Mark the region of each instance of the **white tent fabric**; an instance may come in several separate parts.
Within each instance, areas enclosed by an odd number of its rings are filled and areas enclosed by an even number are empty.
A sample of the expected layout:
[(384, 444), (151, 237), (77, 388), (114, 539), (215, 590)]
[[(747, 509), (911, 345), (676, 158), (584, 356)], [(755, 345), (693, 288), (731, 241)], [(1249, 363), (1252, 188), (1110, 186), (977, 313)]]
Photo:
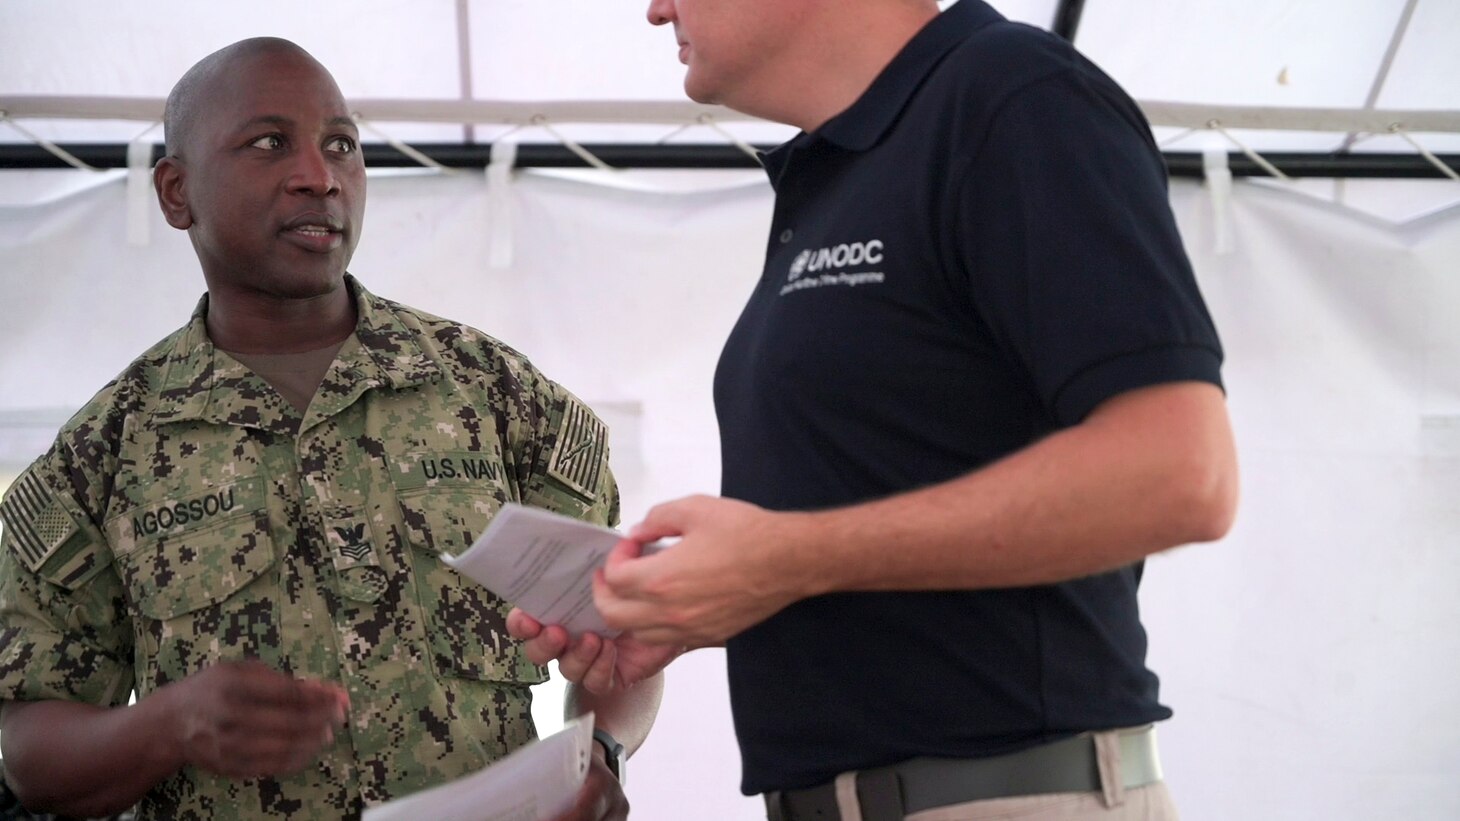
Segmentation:
[[(1453, 595), (1460, 567), (1460, 324), (1453, 320), (1460, 301), (1460, 208), (1398, 226), (1270, 186), (1238, 181), (1227, 204), (1231, 252), (1215, 254), (1217, 215), (1205, 186), (1178, 181), (1171, 198), (1229, 353), (1225, 372), (1243, 466), (1244, 500), (1235, 531), (1220, 544), (1180, 550), (1151, 560), (1142, 594), (1154, 665), (1177, 717), (1161, 729), (1166, 767), (1185, 817), (1194, 821), (1399, 818), (1438, 821), (1460, 817), (1457, 679), (1460, 675), (1460, 601)], [(712, 192), (663, 193), (668, 178), (636, 175), (644, 190), (599, 185), (579, 177), (524, 171), (509, 188), (516, 251), (510, 268), (491, 269), (491, 187), (483, 174), (373, 176), (365, 236), (352, 268), (376, 292), (470, 322), (511, 343), (602, 410), (614, 428), (614, 464), (623, 482), (627, 522), (661, 499), (716, 489), (719, 465), (709, 383), (719, 347), (756, 277), (769, 219), (770, 189), (754, 173), (719, 173)], [(44, 407), (74, 408), (147, 345), (182, 322), (202, 289), (190, 245), (153, 214), (154, 242), (145, 248), (126, 245), (125, 186), (120, 179), (40, 206), (0, 208), (0, 286), (8, 328), (0, 369), (0, 439), (36, 438)], [(702, 650), (675, 664), (657, 729), (632, 766), (629, 795), (642, 821), (758, 819), (758, 804), (736, 794), (738, 770), (720, 653)], [(544, 728), (557, 723), (554, 693), (546, 689), (536, 711)]]
[[(644, 22), (644, 5), (582, 0), (554, 0), (550, 8), (528, 0), (357, 0), (344, 15), (328, 7), (306, 8), (284, 0), (263, 0), (241, 5), (202, 4), (171, 0), (109, 5), (90, 0), (26, 0), (0, 5), (0, 103), (7, 101), (28, 132), (52, 140), (131, 141), (143, 127), (131, 121), (46, 119), (55, 108), (33, 99), (89, 97), (113, 100), (100, 110), (152, 111), (182, 71), (201, 55), (244, 36), (270, 34), (294, 39), (331, 67), (348, 99), (426, 103), (439, 109), (457, 100), (559, 105), (579, 101), (622, 111), (622, 125), (599, 122), (567, 131), (577, 141), (624, 139), (651, 142), (667, 137), (663, 126), (637, 127), (636, 106), (682, 100), (671, 35)], [(1086, 2), (1075, 42), (1142, 101), (1163, 101), (1147, 108), (1169, 148), (1194, 151), (1215, 143), (1231, 149), (1233, 137), (1261, 151), (1330, 151), (1351, 145), (1356, 151), (1412, 151), (1409, 141), (1387, 132), (1396, 123), (1419, 137), (1431, 152), (1460, 150), (1460, 89), (1450, 79), (1460, 75), (1460, 54), (1450, 44), (1460, 25), (1460, 4), (1448, 0), (1092, 0)], [(442, 125), (433, 117), (400, 114), (390, 131), (403, 140), (459, 140), (467, 133), (461, 125)], [(1058, 0), (995, 0), (993, 4), (1011, 18), (1047, 28), (1053, 23)], [(1333, 132), (1311, 124), (1314, 116), (1279, 117), (1277, 110), (1349, 112), (1355, 124)], [(486, 142), (506, 131), (498, 116), (465, 114), (473, 137)], [(786, 133), (784, 129), (760, 124), (738, 127), (738, 133), (759, 140)], [(1198, 105), (1266, 109), (1260, 116), (1214, 115)], [(693, 129), (680, 139), (719, 142), (716, 133)], [(14, 129), (0, 128), (0, 142), (30, 139)], [(539, 129), (528, 129), (534, 139), (552, 139)], [(1210, 119), (1230, 130), (1225, 134), (1208, 127)], [(1375, 121), (1362, 113), (1386, 112)]]
[[(87, 0), (23, 0), (0, 6), (0, 96), (16, 94), (162, 97), (182, 71), (201, 55), (242, 37), (267, 34), (293, 38), (331, 67), (349, 99), (608, 101), (680, 100), (680, 67), (674, 62), (672, 36), (645, 24), (643, 3), (604, 3), (597, 0), (553, 0), (550, 9), (532, 0), (356, 0), (343, 15), (331, 7), (301, 7), (286, 0), (263, 0), (234, 6), (162, 0), (113, 5)], [(1460, 27), (1460, 4), (1441, 0), (1086, 0), (1076, 43), (1127, 87), (1137, 99), (1244, 106), (1455, 111), (1460, 93), (1449, 80), (1460, 74), (1460, 58), (1450, 42)], [(993, 5), (1012, 18), (1049, 28), (1058, 0), (994, 0)], [(1271, 150), (1283, 142), (1302, 149), (1329, 150), (1340, 142), (1331, 136), (1295, 135), (1259, 146)], [(92, 139), (131, 139), (136, 129), (102, 123)], [(80, 133), (72, 126), (47, 133), (51, 138)]]
[[(1460, 669), (1460, 552), (1453, 548), (1460, 526), (1460, 183), (1375, 181), (1234, 182), (1225, 195), (1218, 174), (1210, 186), (1177, 181), (1171, 199), (1229, 353), (1226, 374), (1243, 467), (1244, 498), (1236, 530), (1220, 544), (1177, 551), (1150, 561), (1142, 598), (1155, 667), (1178, 717), (1161, 729), (1167, 773), (1187, 819), (1451, 819), (1460, 817), (1460, 702), (1452, 694)], [(770, 189), (756, 172), (509, 174), (372, 174), (364, 240), (352, 268), (373, 291), (474, 324), (512, 344), (599, 409), (611, 424), (627, 522), (661, 499), (717, 489), (719, 460), (708, 385), (720, 345), (758, 273), (770, 212)], [(235, 6), (163, 0), (121, 4), (79, 0), (20, 0), (0, 4), (0, 98), (31, 95), (158, 99), (198, 56), (247, 35), (273, 34), (297, 40), (332, 68), (349, 99), (651, 104), (682, 100), (670, 36), (643, 23), (641, 5), (585, 0), (359, 0), (344, 9), (265, 0)], [(146, 188), (119, 172), (0, 172), (0, 484), (44, 448), (57, 425), (142, 349), (182, 322), (203, 288), (188, 240), (163, 224)], [(1438, 0), (1087, 0), (1077, 44), (1142, 100), (1213, 106), (1428, 112), (1441, 119), (1460, 111), (1460, 2)], [(702, 650), (675, 664), (657, 730), (631, 765), (630, 796), (640, 821), (760, 819), (757, 801), (741, 798), (720, 653)], [(47, 140), (148, 141), (160, 137), (145, 121), (28, 118), (19, 124)], [(1340, 130), (1230, 130), (1257, 151), (1334, 150), (1351, 139)], [(572, 139), (658, 141), (673, 129), (625, 122), (564, 125)], [(405, 141), (461, 141), (465, 125), (389, 120), (376, 125)], [(1158, 128), (1168, 149), (1232, 151), (1231, 138), (1213, 129)], [(1010, 16), (1048, 27), (1056, 0), (994, 0)], [(1356, 135), (1355, 151), (1413, 151), (1400, 135)], [(1460, 135), (1441, 128), (1413, 136), (1433, 152), (1460, 152)], [(728, 126), (740, 138), (771, 141), (788, 130), (756, 122)], [(546, 686), (537, 713), (544, 729), (556, 724), (555, 690)], [(477, 122), (471, 135), (486, 143), (511, 127)], [(700, 127), (669, 139), (720, 142), (720, 134)], [(522, 130), (513, 139), (552, 141), (544, 131)], [(29, 139), (0, 123), (0, 142)]]

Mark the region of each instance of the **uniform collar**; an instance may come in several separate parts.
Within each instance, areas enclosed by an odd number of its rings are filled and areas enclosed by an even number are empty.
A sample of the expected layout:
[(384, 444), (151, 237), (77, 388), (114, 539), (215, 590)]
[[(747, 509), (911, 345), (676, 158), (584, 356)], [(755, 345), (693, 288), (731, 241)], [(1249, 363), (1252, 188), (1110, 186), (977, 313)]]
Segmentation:
[[(375, 375), (397, 389), (436, 380), (442, 376), (441, 366), (423, 351), (414, 333), (400, 317), (401, 306), (370, 294), (348, 273), (345, 280), (356, 297), (358, 317), (356, 333), (362, 353), (368, 356), (374, 367)], [(370, 367), (362, 363), (361, 376), (369, 376)]]
[[(310, 418), (327, 417), (343, 409), (370, 388), (386, 386), (397, 389), (436, 380), (441, 376), (441, 367), (426, 354), (398, 313), (400, 306), (369, 293), (353, 276), (347, 274), (344, 279), (355, 301), (358, 315), (354, 337), (341, 348), (310, 408)], [(237, 377), (211, 341), (206, 332), (207, 294), (200, 299), (188, 324), (177, 335), (167, 354), (157, 414), (161, 421), (205, 420), (292, 432), (298, 416), (288, 407), (272, 408), (270, 403), (235, 388), (220, 389), (221, 380), (235, 386)]]
[(982, 0), (960, 0), (928, 23), (908, 42), (859, 98), (848, 108), (810, 134), (804, 133), (762, 156), (773, 180), (778, 179), (786, 157), (792, 150), (821, 139), (849, 151), (865, 151), (877, 144), (896, 122), (914, 93), (945, 55), (977, 29), (1005, 18)]

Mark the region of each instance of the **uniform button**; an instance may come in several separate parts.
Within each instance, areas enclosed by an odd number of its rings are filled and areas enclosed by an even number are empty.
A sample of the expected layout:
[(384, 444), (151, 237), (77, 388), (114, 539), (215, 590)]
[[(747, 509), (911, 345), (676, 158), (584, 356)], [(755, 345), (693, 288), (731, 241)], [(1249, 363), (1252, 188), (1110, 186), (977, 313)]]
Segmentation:
[(783, 244), (789, 243), (792, 239), (794, 235), (793, 231), (788, 228), (782, 231), (779, 236), (779, 241)]

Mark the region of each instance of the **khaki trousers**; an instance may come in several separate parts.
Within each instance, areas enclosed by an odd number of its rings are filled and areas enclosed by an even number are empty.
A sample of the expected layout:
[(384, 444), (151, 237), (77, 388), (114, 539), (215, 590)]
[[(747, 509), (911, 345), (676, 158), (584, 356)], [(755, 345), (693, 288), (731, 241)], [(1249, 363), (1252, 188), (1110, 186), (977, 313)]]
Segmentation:
[(1107, 807), (1101, 793), (1066, 793), (985, 800), (934, 808), (906, 816), (906, 821), (1095, 821), (1177, 821), (1179, 817), (1165, 784), (1160, 782), (1125, 791), (1121, 803)]

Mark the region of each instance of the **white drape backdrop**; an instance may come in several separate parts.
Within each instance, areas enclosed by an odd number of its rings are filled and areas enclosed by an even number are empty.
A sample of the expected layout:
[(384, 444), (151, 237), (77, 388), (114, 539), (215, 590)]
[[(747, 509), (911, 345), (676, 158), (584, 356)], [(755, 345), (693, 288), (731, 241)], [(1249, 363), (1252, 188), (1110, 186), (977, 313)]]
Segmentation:
[[(1229, 354), (1225, 371), (1243, 470), (1244, 494), (1236, 529), (1223, 543), (1177, 551), (1150, 561), (1142, 595), (1154, 666), (1177, 716), (1161, 730), (1166, 771), (1186, 819), (1451, 819), (1460, 817), (1460, 596), (1460, 222), (1458, 209), (1398, 227), (1265, 185), (1239, 182), (1222, 218), (1231, 229), (1231, 252), (1219, 256), (1216, 208), (1201, 184), (1177, 181), (1171, 199)], [(375, 292), (476, 325), (527, 353), (545, 372), (600, 408), (614, 429), (614, 457), (630, 522), (659, 500), (718, 487), (718, 453), (709, 382), (720, 345), (756, 277), (770, 213), (770, 190), (754, 173), (703, 174), (715, 190), (664, 192), (524, 172), (494, 198), (482, 173), (371, 177), (365, 236), (351, 269)], [(125, 186), (120, 176), (44, 204), (0, 207), (0, 474), (12, 474), (43, 446), (49, 431), (141, 350), (183, 322), (203, 287), (189, 243), (152, 212), (148, 246), (128, 245)], [(748, 821), (760, 817), (757, 802), (737, 795), (738, 765), (728, 711), (721, 652), (702, 650), (675, 664), (656, 731), (629, 768), (634, 817), (643, 821)], [(556, 690), (549, 685), (538, 700), (541, 724), (554, 725)], [(633, 182), (682, 188), (682, 174), (632, 178)], [(494, 252), (510, 266), (489, 267)]]

